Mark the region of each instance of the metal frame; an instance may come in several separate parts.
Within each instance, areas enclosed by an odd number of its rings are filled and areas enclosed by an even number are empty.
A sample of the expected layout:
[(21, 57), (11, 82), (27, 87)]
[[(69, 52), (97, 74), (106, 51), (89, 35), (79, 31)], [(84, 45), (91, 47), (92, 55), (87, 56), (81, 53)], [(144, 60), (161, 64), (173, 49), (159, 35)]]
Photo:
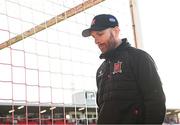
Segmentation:
[(22, 40), (39, 32), (43, 30), (60, 22), (81, 12), (89, 8), (94, 6), (99, 3), (105, 1), (103, 0), (88, 0), (84, 2), (64, 12), (52, 18), (51, 19), (44, 22), (24, 32), (4, 42), (0, 44), (0, 50), (9, 46), (16, 43), (17, 42)]
[(134, 37), (135, 45), (136, 48), (142, 48), (143, 47), (142, 42), (140, 28), (139, 17), (138, 13), (137, 0), (129, 0), (130, 9), (132, 22), (133, 33)]

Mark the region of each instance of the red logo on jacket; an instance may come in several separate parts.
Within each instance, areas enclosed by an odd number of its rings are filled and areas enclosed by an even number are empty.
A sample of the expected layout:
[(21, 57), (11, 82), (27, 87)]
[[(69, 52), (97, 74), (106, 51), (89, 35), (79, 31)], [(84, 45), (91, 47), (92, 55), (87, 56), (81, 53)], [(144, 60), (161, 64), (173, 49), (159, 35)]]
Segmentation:
[(115, 63), (114, 62), (114, 67), (113, 74), (120, 73), (122, 73), (122, 62), (117, 61), (119, 62)]

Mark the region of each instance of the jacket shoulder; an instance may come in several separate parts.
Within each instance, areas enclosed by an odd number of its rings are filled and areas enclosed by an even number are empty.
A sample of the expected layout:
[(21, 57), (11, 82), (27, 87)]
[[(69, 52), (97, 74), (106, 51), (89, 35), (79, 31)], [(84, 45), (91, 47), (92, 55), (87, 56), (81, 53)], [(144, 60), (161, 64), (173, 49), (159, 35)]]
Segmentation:
[(139, 59), (144, 59), (147, 60), (145, 59), (149, 60), (149, 59), (154, 62), (151, 56), (148, 52), (144, 51), (144, 50), (133, 47), (129, 47), (127, 51), (128, 51), (128, 56), (129, 54), (130, 58), (136, 59), (140, 61)]
[(129, 54), (134, 55), (149, 55), (147, 52), (141, 49), (140, 49), (133, 47), (128, 47), (127, 49), (129, 53)]

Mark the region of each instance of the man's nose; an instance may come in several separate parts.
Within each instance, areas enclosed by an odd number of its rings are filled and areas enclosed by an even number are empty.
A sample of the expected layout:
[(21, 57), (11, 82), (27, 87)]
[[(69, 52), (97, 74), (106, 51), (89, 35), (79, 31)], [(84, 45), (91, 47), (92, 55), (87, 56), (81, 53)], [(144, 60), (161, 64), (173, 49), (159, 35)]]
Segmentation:
[(95, 43), (98, 44), (100, 43), (100, 41), (96, 36), (95, 41)]
[(98, 44), (98, 42), (99, 41), (95, 40), (95, 44)]

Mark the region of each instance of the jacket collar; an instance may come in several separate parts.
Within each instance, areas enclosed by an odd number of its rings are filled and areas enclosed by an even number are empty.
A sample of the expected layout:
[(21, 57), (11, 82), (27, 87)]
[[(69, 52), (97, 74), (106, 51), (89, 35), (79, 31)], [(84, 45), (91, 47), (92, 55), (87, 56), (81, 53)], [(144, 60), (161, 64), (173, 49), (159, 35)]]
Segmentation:
[(125, 38), (120, 41), (122, 41), (120, 45), (116, 48), (105, 53), (102, 53), (99, 58), (102, 59), (110, 59), (114, 58), (116, 52), (119, 51), (124, 50), (126, 48), (131, 46), (127, 40), (127, 38)]

